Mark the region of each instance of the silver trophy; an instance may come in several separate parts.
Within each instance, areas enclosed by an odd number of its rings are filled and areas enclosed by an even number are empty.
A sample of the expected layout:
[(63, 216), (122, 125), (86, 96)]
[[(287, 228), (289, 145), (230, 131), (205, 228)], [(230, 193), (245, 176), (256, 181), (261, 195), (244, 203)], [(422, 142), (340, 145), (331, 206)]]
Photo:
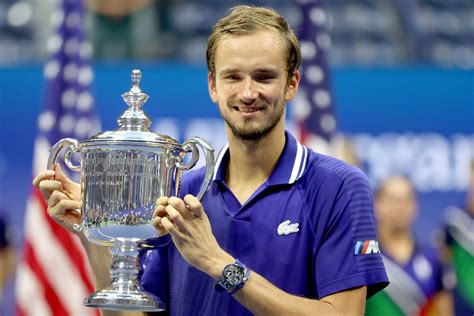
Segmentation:
[[(70, 169), (81, 172), (82, 200), (82, 223), (73, 228), (78, 231), (83, 231), (88, 240), (94, 243), (110, 247), (112, 258), (110, 273), (112, 280), (108, 287), (92, 294), (83, 301), (85, 306), (113, 310), (160, 311), (166, 308), (165, 303), (159, 298), (142, 290), (137, 279), (138, 267), (138, 252), (142, 249), (151, 249), (153, 239), (159, 238), (155, 229), (152, 225), (152, 217), (156, 200), (162, 196), (178, 195), (182, 171), (192, 169), (200, 157), (198, 147), (205, 153), (206, 173), (197, 198), (201, 199), (209, 187), (214, 166), (214, 151), (208, 143), (199, 137), (193, 137), (180, 144), (171, 137), (150, 131), (150, 120), (141, 108), (149, 96), (140, 90), (141, 71), (132, 70), (132, 89), (121, 96), (129, 107), (118, 120), (118, 129), (101, 133), (81, 142), (68, 138), (62, 139), (51, 148), (47, 167), (52, 170), (60, 153), (64, 148), (64, 162)], [(80, 154), (80, 165), (74, 165), (70, 158), (73, 153)]]

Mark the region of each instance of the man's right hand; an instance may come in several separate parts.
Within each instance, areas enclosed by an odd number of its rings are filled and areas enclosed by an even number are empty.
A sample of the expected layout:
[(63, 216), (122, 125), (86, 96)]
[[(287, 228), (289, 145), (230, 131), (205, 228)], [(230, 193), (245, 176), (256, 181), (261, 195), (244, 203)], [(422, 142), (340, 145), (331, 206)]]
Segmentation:
[(64, 174), (58, 164), (56, 164), (53, 170), (46, 170), (39, 173), (33, 180), (33, 185), (39, 188), (44, 198), (48, 205), (48, 214), (58, 223), (71, 232), (76, 232), (73, 228), (73, 224), (81, 224), (81, 215), (80, 211), (81, 205), (81, 189), (79, 184), (73, 181)]

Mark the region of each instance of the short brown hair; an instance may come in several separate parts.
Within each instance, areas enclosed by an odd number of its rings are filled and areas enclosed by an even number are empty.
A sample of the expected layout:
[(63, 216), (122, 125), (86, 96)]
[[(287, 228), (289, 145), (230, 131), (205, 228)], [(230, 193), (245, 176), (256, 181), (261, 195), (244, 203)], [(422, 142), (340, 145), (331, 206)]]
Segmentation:
[(260, 7), (254, 7), (241, 5), (231, 8), (229, 14), (220, 20), (214, 26), (208, 41), (206, 56), (208, 71), (215, 77), (215, 54), (219, 41), (226, 35), (240, 35), (249, 34), (264, 29), (277, 31), (282, 36), (287, 48), (287, 63), (288, 81), (299, 67), (301, 62), (300, 45), (298, 39), (286, 20), (275, 11), (273, 9)]

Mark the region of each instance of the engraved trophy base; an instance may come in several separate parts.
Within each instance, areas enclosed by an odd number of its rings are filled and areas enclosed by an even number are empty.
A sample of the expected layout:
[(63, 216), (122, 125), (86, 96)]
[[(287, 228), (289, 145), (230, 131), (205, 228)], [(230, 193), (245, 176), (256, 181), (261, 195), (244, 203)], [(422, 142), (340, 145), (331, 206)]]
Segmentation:
[(131, 289), (125, 291), (123, 288), (119, 290), (107, 288), (103, 290), (95, 292), (85, 299), (83, 304), (88, 307), (95, 308), (99, 308), (105, 310), (132, 310), (146, 312), (153, 312), (164, 311), (166, 307), (164, 303), (158, 298), (151, 294), (136, 290)]
[(137, 278), (138, 272), (138, 259), (137, 259), (139, 244), (132, 242), (123, 242), (111, 247), (112, 255), (112, 262), (110, 270), (112, 281), (105, 289), (94, 292), (84, 300), (83, 304), (88, 307), (106, 310), (130, 310), (148, 312), (153, 312), (164, 311), (167, 305), (158, 297), (141, 289)]

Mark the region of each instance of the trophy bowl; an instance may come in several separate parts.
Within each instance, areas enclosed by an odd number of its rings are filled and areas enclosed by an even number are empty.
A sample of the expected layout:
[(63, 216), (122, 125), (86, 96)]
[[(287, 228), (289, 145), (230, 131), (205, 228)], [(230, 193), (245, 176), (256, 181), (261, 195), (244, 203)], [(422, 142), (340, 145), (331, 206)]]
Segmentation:
[[(111, 283), (104, 289), (95, 292), (83, 301), (85, 306), (103, 309), (118, 310), (160, 311), (166, 308), (163, 300), (143, 290), (138, 282), (138, 252), (142, 249), (152, 249), (151, 240), (159, 237), (151, 222), (156, 200), (163, 196), (174, 196), (178, 194), (182, 172), (194, 167), (199, 158), (199, 148), (205, 153), (206, 174), (197, 197), (200, 200), (209, 187), (215, 162), (213, 149), (206, 141), (198, 137), (190, 138), (182, 144), (168, 136), (150, 131), (151, 122), (141, 108), (149, 96), (140, 90), (141, 71), (132, 70), (132, 88), (121, 96), (129, 107), (117, 121), (119, 126), (116, 130), (103, 132), (82, 142), (69, 138), (61, 139), (51, 148), (47, 168), (52, 170), (61, 152), (64, 152), (64, 162), (70, 169), (81, 173), (82, 203), (81, 215), (82, 223), (73, 227), (78, 232), (82, 231), (90, 242), (109, 247), (112, 254), (112, 263), (110, 267)], [(74, 165), (70, 158), (73, 153), (79, 154), (80, 165)]]

